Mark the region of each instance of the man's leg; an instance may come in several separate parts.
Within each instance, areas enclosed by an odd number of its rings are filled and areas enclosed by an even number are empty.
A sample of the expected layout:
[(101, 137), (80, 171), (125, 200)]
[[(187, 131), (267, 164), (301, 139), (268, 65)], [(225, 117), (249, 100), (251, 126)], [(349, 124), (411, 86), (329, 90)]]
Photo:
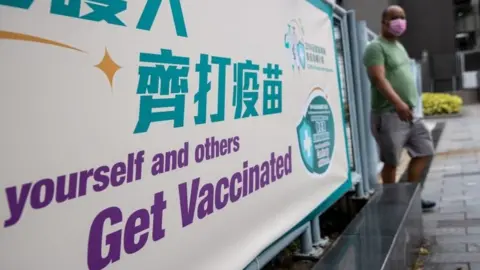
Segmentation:
[(381, 174), (383, 184), (394, 184), (396, 180), (396, 172), (397, 166), (393, 165), (389, 165), (384, 163), (384, 165)]
[(408, 169), (408, 181), (416, 183), (421, 181), (422, 174), (424, 170), (425, 169), (430, 157), (429, 156), (425, 156), (423, 157), (416, 157), (412, 158), (409, 164)]
[[(434, 149), (432, 139), (430, 133), (421, 120), (412, 124), (412, 128), (411, 133), (406, 143), (406, 147), (412, 159), (410, 162), (408, 169), (408, 181), (417, 183), (421, 181), (422, 175), (426, 167), (427, 163), (434, 153)], [(423, 200), (422, 203), (422, 207), (426, 210), (435, 207), (436, 203), (434, 202)]]
[(384, 164), (383, 169), (381, 173), (383, 184), (394, 184), (396, 181), (396, 170), (400, 159), (400, 155), (406, 141), (410, 132), (410, 127), (405, 123), (400, 120), (397, 114), (393, 112), (378, 114), (372, 114), (372, 133), (376, 140), (379, 147), (380, 159)]

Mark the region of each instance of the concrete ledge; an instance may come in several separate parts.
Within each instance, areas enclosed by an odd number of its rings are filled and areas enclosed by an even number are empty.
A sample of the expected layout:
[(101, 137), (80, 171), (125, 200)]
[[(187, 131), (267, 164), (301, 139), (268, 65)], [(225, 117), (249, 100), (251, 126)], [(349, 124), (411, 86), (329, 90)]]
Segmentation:
[(314, 267), (313, 270), (402, 270), (409, 269), (415, 262), (417, 249), (423, 241), (423, 226), (421, 206), (420, 188), (419, 184), (402, 183), (398, 184), (381, 186), (375, 194), (326, 253)]
[(435, 115), (425, 116), (424, 118), (427, 120), (434, 120), (445, 119), (456, 118), (464, 116), (463, 112), (461, 110), (461, 112), (453, 114), (445, 114)]

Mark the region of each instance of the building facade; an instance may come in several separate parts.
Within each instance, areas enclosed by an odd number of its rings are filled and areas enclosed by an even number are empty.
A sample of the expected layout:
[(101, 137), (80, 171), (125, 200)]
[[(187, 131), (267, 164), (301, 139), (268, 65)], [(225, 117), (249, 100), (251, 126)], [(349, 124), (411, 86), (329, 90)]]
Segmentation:
[(442, 92), (457, 90), (461, 87), (461, 77), (462, 63), (457, 55), (457, 51), (479, 49), (480, 24), (478, 0), (421, 0), (337, 0), (336, 3), (347, 9), (355, 9), (358, 20), (365, 20), (372, 31), (379, 32), (381, 27), (381, 12), (390, 5), (395, 4), (402, 6), (407, 13), (408, 29), (401, 40), (411, 57), (417, 60), (424, 60), (427, 64), (428, 73), (431, 79), (431, 91)]

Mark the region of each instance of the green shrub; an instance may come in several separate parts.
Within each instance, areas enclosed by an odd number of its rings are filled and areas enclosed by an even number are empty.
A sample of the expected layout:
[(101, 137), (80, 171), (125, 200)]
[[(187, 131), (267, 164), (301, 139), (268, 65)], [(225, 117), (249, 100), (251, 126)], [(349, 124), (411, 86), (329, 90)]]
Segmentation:
[(424, 115), (433, 115), (452, 114), (459, 113), (461, 109), (463, 104), (463, 100), (458, 96), (449, 94), (439, 93), (425, 93), (422, 95), (423, 109)]

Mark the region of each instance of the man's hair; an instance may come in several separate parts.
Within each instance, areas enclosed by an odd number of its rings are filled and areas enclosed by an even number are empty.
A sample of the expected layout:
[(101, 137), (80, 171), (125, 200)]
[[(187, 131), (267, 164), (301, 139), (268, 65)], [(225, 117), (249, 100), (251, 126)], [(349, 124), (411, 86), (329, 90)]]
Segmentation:
[(381, 17), (381, 21), (384, 22), (387, 18), (389, 10), (389, 7), (385, 8), (382, 12)]

